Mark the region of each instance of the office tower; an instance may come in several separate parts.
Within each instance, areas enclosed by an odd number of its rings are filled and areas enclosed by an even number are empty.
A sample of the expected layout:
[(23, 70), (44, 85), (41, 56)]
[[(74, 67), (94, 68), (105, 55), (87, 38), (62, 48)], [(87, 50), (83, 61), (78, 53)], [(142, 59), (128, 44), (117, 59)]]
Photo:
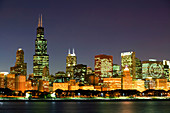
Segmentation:
[(91, 74), (95, 73), (94, 72), (91, 67), (87, 67), (87, 75)]
[(113, 64), (113, 75), (114, 77), (118, 77), (120, 74), (120, 66), (117, 64)]
[(74, 79), (81, 84), (84, 84), (85, 82), (85, 77), (87, 74), (87, 65), (79, 64), (77, 64), (74, 68)]
[(7, 77), (7, 88), (12, 89), (10, 90), (15, 90), (15, 74), (8, 74)]
[(169, 82), (170, 80), (170, 71), (169, 73), (170, 69), (170, 61), (164, 60), (163, 61), (164, 74), (164, 76)]
[(154, 59), (149, 59), (149, 61), (142, 61), (142, 77), (143, 79), (150, 78), (154, 78), (152, 79), (159, 78), (164, 78), (164, 74), (162, 73), (164, 73), (163, 69), (163, 65), (162, 61), (158, 61)]
[(103, 78), (108, 78), (113, 76), (113, 56), (110, 55), (106, 55), (102, 54), (100, 55), (96, 55), (95, 58), (95, 74), (98, 78), (99, 77), (100, 80), (103, 80)]
[(73, 52), (71, 55), (70, 50), (69, 48), (67, 59), (66, 57), (66, 75), (72, 79), (74, 78), (74, 67), (77, 63), (77, 59), (76, 55), (74, 51), (74, 50), (73, 48)]
[(136, 63), (136, 69), (135, 67), (136, 71), (136, 75), (135, 78), (140, 79), (142, 79), (142, 64), (140, 59), (136, 58), (135, 57)]
[(24, 92), (26, 88), (25, 85), (26, 87), (25, 83), (26, 85), (26, 76), (22, 75), (17, 75), (15, 78), (15, 89), (16, 91), (20, 91)]
[(127, 65), (128, 67), (129, 68), (131, 77), (133, 77), (133, 79), (135, 79), (136, 71), (135, 67), (136, 68), (135, 52), (124, 52), (122, 53), (121, 54), (121, 64), (122, 72), (124, 70)]
[(43, 69), (43, 74), (42, 79), (45, 80), (49, 80), (49, 69), (46, 65)]
[(27, 63), (24, 63), (24, 50), (23, 52), (22, 48), (19, 48), (16, 53), (16, 61), (15, 66), (10, 68), (10, 72), (11, 74), (22, 75), (27, 75)]
[[(41, 19), (39, 18), (38, 26), (37, 31), (37, 37), (35, 41), (35, 53), (33, 57), (33, 72), (34, 76), (37, 76), (37, 78), (42, 78), (44, 76), (43, 73), (44, 68), (48, 68), (46, 69), (49, 70), (49, 55), (47, 53), (47, 41), (44, 37), (44, 27), (42, 25), (42, 16), (41, 14)], [(48, 73), (50, 72), (45, 72)]]
[(122, 89), (125, 90), (123, 89), (127, 90), (132, 89), (132, 77), (131, 77), (129, 68), (126, 66), (123, 71), (122, 82)]

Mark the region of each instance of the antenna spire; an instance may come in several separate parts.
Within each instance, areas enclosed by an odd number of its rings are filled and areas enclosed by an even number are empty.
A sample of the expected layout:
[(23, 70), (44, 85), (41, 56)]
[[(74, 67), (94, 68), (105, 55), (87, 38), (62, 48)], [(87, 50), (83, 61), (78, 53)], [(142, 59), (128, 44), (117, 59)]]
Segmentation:
[(42, 26), (42, 13), (41, 15), (41, 28)]
[(73, 54), (75, 54), (74, 47), (73, 49)]
[(40, 27), (40, 16), (38, 19), (38, 27)]
[(70, 48), (68, 51), (68, 54), (70, 54)]

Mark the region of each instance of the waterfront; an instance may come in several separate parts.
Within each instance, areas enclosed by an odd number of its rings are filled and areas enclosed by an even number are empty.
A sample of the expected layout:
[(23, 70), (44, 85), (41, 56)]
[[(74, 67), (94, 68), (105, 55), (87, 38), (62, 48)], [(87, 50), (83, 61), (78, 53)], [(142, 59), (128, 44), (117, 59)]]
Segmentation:
[(169, 113), (170, 107), (170, 101), (123, 101), (119, 102), (0, 102), (0, 112), (3, 113), (21, 113), (19, 112), (28, 113), (48, 113), (46, 112), (55, 113), (161, 113), (159, 112), (165, 113)]

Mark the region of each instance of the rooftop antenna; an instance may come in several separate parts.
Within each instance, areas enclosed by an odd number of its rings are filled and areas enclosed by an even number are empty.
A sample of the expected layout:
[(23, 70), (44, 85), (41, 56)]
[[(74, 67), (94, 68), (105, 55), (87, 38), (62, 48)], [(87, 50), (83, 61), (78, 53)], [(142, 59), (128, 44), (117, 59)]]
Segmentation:
[(73, 49), (73, 54), (75, 54), (74, 47)]
[(68, 54), (70, 54), (70, 48), (68, 51)]
[(38, 19), (38, 27), (40, 27), (40, 16)]
[(42, 13), (41, 15), (41, 28), (42, 26)]

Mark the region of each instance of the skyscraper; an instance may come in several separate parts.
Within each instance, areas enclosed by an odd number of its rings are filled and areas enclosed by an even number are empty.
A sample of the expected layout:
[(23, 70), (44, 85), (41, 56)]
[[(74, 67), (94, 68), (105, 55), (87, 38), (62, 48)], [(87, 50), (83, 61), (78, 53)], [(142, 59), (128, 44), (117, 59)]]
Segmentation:
[(135, 57), (136, 63), (136, 69), (135, 67), (136, 71), (136, 74), (135, 78), (140, 79), (142, 79), (142, 63), (140, 59), (136, 58)]
[(123, 71), (122, 82), (121, 81), (122, 85), (122, 89), (127, 89), (125, 90), (129, 89), (127, 90), (132, 89), (132, 77), (130, 75), (130, 71), (128, 67), (126, 65)]
[(24, 63), (24, 50), (23, 52), (22, 48), (19, 48), (16, 53), (16, 61), (15, 66), (10, 68), (10, 72), (11, 74), (22, 75), (27, 75), (27, 63)]
[(115, 77), (119, 77), (120, 73), (120, 66), (117, 64), (113, 64), (113, 76)]
[(73, 48), (73, 52), (71, 55), (70, 50), (69, 48), (67, 59), (66, 57), (66, 75), (72, 79), (74, 78), (74, 66), (77, 65), (77, 59), (76, 55), (74, 51), (74, 50)]
[(123, 71), (124, 70), (127, 65), (128, 67), (130, 72), (131, 78), (132, 76), (134, 80), (136, 77), (136, 68), (135, 70), (136, 66), (136, 61), (135, 56), (135, 52), (124, 52), (122, 53), (121, 54), (121, 63), (122, 73)]
[(85, 78), (87, 74), (87, 65), (79, 64), (77, 64), (74, 68), (74, 79), (81, 84), (84, 84), (85, 82)]
[(35, 53), (33, 57), (33, 70), (34, 76), (39, 76), (40, 78), (43, 77), (43, 71), (45, 67), (47, 71), (49, 68), (49, 55), (47, 53), (47, 41), (48, 40), (44, 39), (44, 27), (42, 25), (42, 14), (40, 19), (39, 17), (38, 24), (37, 33), (37, 37), (35, 41)]
[(158, 61), (155, 59), (149, 59), (149, 61), (142, 61), (142, 77), (143, 79), (150, 78), (156, 79), (157, 77), (157, 79), (160, 78), (165, 78), (166, 74), (165, 76), (164, 73), (163, 62), (162, 61)]
[(109, 55), (106, 55), (102, 54), (100, 55), (96, 55), (95, 58), (95, 75), (99, 77), (100, 81), (101, 80), (104, 78), (108, 78), (113, 76), (113, 56)]

